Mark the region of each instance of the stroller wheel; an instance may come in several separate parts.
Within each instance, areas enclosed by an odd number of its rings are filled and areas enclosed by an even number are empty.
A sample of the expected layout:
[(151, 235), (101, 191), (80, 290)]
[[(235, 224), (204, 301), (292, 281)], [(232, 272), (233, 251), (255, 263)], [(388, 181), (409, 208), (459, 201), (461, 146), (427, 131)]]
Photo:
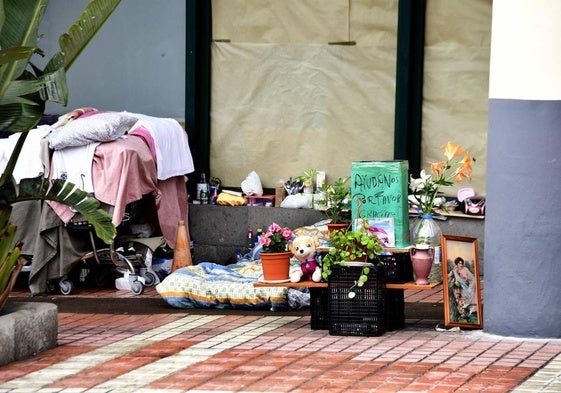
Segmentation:
[(55, 283), (52, 281), (48, 281), (47, 284), (46, 292), (49, 294), (54, 294), (56, 291), (56, 283)]
[(94, 282), (97, 287), (104, 287), (108, 285), (110, 280), (110, 273), (106, 267), (102, 266), (98, 266), (95, 272), (94, 278)]
[(59, 283), (60, 290), (63, 295), (68, 295), (72, 292), (73, 288), (73, 283), (67, 279), (65, 278), (64, 278), (60, 280)]
[(147, 271), (143, 276), (143, 277), (145, 280), (145, 284), (146, 286), (150, 286), (154, 285), (157, 280), (156, 274), (150, 271)]
[(133, 281), (129, 284), (131, 284), (131, 291), (134, 293), (132, 294), (138, 295), (142, 294), (144, 289), (144, 286), (140, 281), (136, 280), (137, 281)]

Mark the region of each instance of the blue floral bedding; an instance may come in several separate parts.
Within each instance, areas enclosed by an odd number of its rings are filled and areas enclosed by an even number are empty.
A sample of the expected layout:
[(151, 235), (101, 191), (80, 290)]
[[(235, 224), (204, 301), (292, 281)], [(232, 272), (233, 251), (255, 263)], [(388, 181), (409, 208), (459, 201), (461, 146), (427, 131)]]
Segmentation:
[[(263, 275), (260, 260), (237, 263), (225, 266), (209, 262), (205, 262), (179, 269), (167, 276), (161, 283), (156, 286), (156, 290), (169, 305), (176, 308), (267, 309), (274, 311), (286, 310), (292, 308), (301, 308), (309, 305), (309, 293), (307, 289), (297, 290), (292, 288), (276, 287), (254, 287), (253, 284)], [(299, 264), (292, 267), (299, 269)]]

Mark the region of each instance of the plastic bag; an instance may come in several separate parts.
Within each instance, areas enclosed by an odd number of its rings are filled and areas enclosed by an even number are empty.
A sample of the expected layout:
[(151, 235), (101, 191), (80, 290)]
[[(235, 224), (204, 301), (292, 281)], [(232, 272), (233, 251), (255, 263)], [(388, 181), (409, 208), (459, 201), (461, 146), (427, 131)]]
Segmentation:
[(263, 190), (261, 182), (258, 174), (253, 170), (246, 178), (241, 184), (241, 188), (244, 194), (249, 195), (255, 195), (259, 196), (263, 195)]
[(312, 201), (311, 194), (296, 194), (294, 195), (288, 195), (281, 203), (280, 207), (285, 208), (312, 208)]

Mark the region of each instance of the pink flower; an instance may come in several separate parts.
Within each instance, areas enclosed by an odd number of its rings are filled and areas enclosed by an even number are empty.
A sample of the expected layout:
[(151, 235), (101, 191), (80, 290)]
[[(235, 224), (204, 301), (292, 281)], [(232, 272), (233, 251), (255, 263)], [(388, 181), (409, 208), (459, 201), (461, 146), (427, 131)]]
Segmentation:
[(268, 228), (267, 232), (262, 235), (259, 239), (259, 243), (263, 246), (263, 252), (282, 252), (288, 250), (288, 242), (293, 238), (293, 232), (288, 228), (284, 227), (284, 228), (273, 222)]
[(285, 240), (291, 240), (293, 233), (290, 229), (286, 228), (284, 228), (282, 232), (282, 235)]
[(259, 243), (265, 247), (267, 247), (269, 246), (271, 241), (270, 236), (273, 235), (269, 232), (267, 232), (267, 233), (259, 237)]

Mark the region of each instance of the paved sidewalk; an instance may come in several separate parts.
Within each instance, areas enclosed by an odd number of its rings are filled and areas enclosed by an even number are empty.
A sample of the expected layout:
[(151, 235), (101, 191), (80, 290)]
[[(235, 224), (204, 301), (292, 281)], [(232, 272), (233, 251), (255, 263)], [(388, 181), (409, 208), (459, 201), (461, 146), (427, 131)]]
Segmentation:
[[(226, 313), (183, 310), (170, 312), (163, 307), (158, 313), (131, 314), (126, 311), (109, 313), (59, 312), (58, 346), (28, 359), (0, 367), (0, 392), (168, 392), (445, 392), (561, 392), (561, 340), (522, 339), (493, 336), (480, 330), (455, 332), (435, 330), (443, 321), (434, 319), (408, 319), (406, 313), (406, 327), (377, 337), (331, 336), (327, 330), (310, 330), (310, 316), (305, 311), (295, 315), (264, 312)], [(406, 301), (411, 302), (440, 302), (443, 295), (438, 291), (406, 291)], [(126, 292), (108, 289), (78, 293), (74, 296), (95, 297), (102, 308), (104, 298), (133, 297)], [(136, 302), (159, 298), (154, 288), (147, 288), (145, 293), (130, 300)], [(19, 300), (26, 294), (15, 292)]]

